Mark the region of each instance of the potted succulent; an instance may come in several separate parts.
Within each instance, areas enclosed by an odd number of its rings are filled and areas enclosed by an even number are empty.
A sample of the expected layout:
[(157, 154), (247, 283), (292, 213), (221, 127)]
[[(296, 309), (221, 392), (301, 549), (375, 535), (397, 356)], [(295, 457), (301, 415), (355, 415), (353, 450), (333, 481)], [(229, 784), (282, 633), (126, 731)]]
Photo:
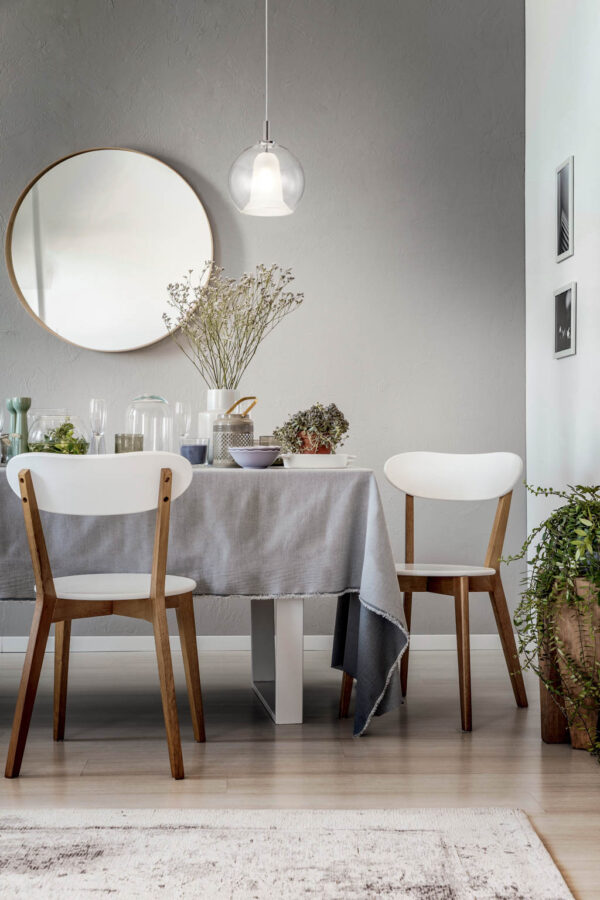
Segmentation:
[(532, 553), (520, 603), (514, 617), (519, 635), (523, 666), (536, 672), (567, 718), (573, 748), (588, 749), (600, 760), (600, 742), (597, 729), (600, 706), (600, 487), (571, 486), (565, 491), (527, 486), (535, 496), (555, 497), (565, 501), (531, 532), (519, 553), (506, 561), (526, 558), (530, 548)]
[(317, 403), (308, 409), (300, 411), (291, 417), (280, 427), (274, 430), (274, 437), (284, 453), (334, 453), (337, 447), (342, 444), (348, 432), (349, 424), (343, 414), (335, 404), (324, 405)]

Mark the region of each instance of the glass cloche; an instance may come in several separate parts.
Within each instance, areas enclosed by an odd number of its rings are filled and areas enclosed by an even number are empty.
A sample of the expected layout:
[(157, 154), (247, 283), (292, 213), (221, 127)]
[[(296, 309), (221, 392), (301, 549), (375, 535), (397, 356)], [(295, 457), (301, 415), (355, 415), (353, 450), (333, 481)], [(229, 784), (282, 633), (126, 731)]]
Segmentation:
[(143, 451), (172, 451), (173, 423), (173, 415), (170, 405), (166, 399), (157, 395), (145, 394), (133, 400), (127, 409), (125, 430), (131, 434), (143, 434)]
[(91, 436), (89, 430), (81, 418), (69, 414), (65, 409), (36, 410), (31, 417), (28, 436), (28, 446), (30, 452), (41, 452), (79, 455), (88, 454)]

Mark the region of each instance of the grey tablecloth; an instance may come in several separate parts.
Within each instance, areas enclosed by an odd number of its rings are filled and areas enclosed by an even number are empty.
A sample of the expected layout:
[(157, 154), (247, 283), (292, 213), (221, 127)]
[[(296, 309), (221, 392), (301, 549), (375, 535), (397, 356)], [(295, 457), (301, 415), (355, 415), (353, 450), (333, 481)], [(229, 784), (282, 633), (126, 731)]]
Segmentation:
[[(393, 678), (408, 642), (391, 548), (376, 481), (371, 470), (355, 469), (325, 471), (273, 469), (263, 471), (196, 469), (190, 490), (173, 504), (168, 571), (195, 578), (200, 595), (223, 596), (339, 595), (331, 665), (357, 677), (355, 734), (363, 734), (373, 715), (379, 715), (401, 704), (398, 676)], [(54, 575), (149, 570), (154, 524), (153, 513), (110, 518), (42, 516)], [(10, 490), (3, 470), (0, 474), (0, 599), (32, 598), (32, 575), (19, 500)]]

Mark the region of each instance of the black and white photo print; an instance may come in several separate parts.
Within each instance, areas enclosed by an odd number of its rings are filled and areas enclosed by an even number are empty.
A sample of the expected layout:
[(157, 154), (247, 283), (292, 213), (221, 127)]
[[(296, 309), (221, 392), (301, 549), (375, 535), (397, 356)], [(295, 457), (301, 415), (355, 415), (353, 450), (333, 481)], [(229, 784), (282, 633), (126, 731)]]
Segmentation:
[(556, 261), (560, 262), (574, 254), (574, 159), (571, 155), (556, 171), (556, 209), (557, 213), (556, 224)]
[(555, 302), (554, 357), (559, 358), (576, 354), (576, 283), (572, 282), (554, 293)]

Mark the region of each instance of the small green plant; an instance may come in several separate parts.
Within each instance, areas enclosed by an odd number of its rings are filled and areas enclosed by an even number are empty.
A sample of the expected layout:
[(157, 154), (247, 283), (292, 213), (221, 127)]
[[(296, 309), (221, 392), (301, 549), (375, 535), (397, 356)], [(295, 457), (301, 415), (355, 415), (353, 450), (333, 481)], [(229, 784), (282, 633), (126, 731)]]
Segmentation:
[[(530, 533), (518, 554), (508, 558), (506, 562), (527, 558), (528, 552), (532, 550), (528, 571), (523, 582), (524, 589), (514, 619), (519, 635), (519, 649), (524, 661), (523, 666), (535, 672), (566, 714), (569, 726), (586, 731), (593, 755), (600, 761), (600, 743), (594, 725), (589, 725), (589, 710), (600, 707), (600, 661), (595, 651), (600, 630), (598, 611), (600, 592), (600, 486), (569, 486), (566, 491), (528, 486), (528, 490), (536, 496), (555, 497), (565, 501)], [(573, 653), (561, 636), (561, 615), (568, 606), (576, 615), (581, 645), (587, 647), (585, 659), (582, 650)], [(547, 661), (561, 668), (560, 683), (548, 677)], [(582, 581), (591, 587), (583, 592)]]
[(83, 437), (76, 437), (74, 433), (75, 427), (73, 423), (68, 419), (60, 425), (44, 434), (43, 440), (28, 444), (30, 452), (41, 452), (80, 455), (88, 454), (89, 443)]
[(284, 452), (300, 453), (335, 452), (336, 448), (341, 445), (349, 430), (349, 423), (337, 406), (333, 403), (325, 407), (321, 403), (317, 403), (308, 409), (298, 412), (287, 420), (282, 426), (274, 430), (274, 438), (281, 446)]

